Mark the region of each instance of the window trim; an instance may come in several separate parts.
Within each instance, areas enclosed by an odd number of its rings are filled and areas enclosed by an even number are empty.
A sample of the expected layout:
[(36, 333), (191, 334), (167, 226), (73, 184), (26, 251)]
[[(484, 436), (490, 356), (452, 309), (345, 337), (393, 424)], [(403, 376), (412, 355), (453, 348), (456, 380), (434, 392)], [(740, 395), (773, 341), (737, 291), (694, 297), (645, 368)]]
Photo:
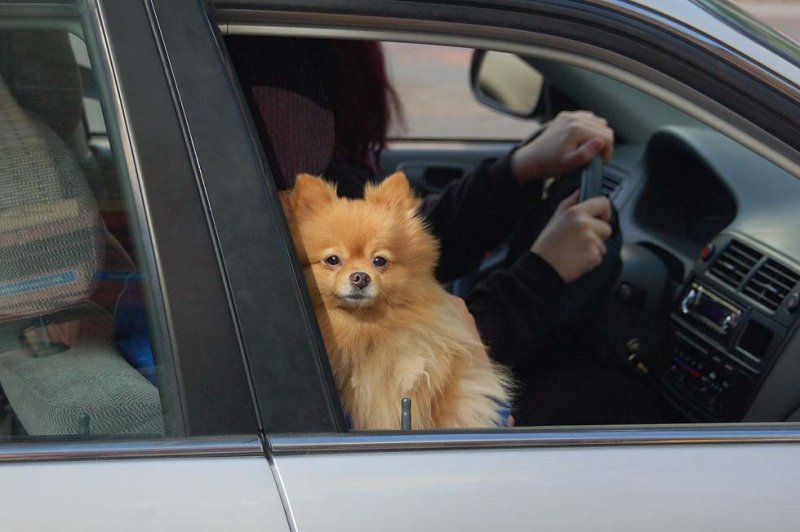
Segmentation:
[(44, 442), (37, 440), (3, 443), (0, 447), (0, 463), (52, 462), (57, 461), (139, 459), (262, 456), (264, 452), (262, 441), (257, 436), (237, 436), (233, 435), (216, 438), (172, 438), (156, 440), (93, 441), (71, 442)]
[(800, 424), (792, 423), (756, 425), (739, 423), (724, 425), (676, 425), (664, 426), (529, 428), (519, 429), (501, 429), (489, 431), (448, 431), (444, 433), (416, 431), (410, 432), (354, 432), (343, 434), (268, 435), (268, 446), (274, 456), (375, 452), (454, 450), (471, 450), (566, 447), (637, 446), (747, 444), (800, 444)]
[[(88, 46), (91, 58), (98, 68), (98, 79), (113, 108), (104, 110), (108, 119), (112, 113), (117, 126), (108, 136), (118, 135), (118, 150), (127, 169), (134, 219), (143, 245), (141, 261), (148, 273), (151, 304), (151, 322), (161, 329), (152, 331), (156, 351), (171, 362), (171, 367), (163, 367), (159, 388), (166, 417), (172, 414), (172, 425), (166, 425), (167, 433), (179, 437), (256, 433), (258, 426), (254, 408), (246, 389), (247, 381), (236, 340), (232, 334), (234, 326), (225, 298), (216, 254), (208, 227), (197, 222), (204, 220), (201, 187), (187, 149), (189, 142), (183, 132), (154, 22), (145, 3), (131, 3), (124, 0), (86, 0), (83, 14), (87, 33), (91, 31), (95, 46)], [(208, 272), (210, 276), (201, 283), (194, 282), (188, 273)], [(198, 330), (197, 323), (215, 325)], [(181, 239), (172, 238), (173, 233), (181, 234)], [(165, 440), (155, 439), (156, 446)]]

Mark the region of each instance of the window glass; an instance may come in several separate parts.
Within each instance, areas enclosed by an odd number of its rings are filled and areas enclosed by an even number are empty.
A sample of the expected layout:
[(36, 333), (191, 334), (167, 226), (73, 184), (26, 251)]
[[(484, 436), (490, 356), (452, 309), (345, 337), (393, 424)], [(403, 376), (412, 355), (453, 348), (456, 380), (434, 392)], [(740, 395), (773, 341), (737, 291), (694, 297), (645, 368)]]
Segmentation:
[(101, 108), (99, 92), (82, 35), (75, 34), (74, 23), (62, 30), (49, 19), (45, 30), (28, 20), (23, 29), (0, 28), (0, 383), (3, 405), (0, 417), (0, 440), (33, 437), (163, 437), (166, 432), (159, 387), (162, 376), (158, 354), (152, 351), (146, 277), (136, 250), (130, 203), (123, 184), (124, 165), (113, 156)]
[(469, 80), (471, 49), (443, 46), (388, 42), (383, 44), (388, 74), (402, 105), (405, 122), (395, 121), (389, 133), (392, 138), (515, 140), (526, 138), (536, 126), (529, 120), (519, 119), (499, 114), (478, 103), (471, 92)]

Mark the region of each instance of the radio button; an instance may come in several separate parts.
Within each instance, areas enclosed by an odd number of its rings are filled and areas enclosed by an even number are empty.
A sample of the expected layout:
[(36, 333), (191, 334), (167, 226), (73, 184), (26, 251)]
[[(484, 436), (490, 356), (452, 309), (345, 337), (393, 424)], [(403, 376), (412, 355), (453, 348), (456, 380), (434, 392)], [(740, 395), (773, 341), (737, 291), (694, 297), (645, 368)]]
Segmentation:
[(726, 332), (731, 328), (735, 328), (738, 324), (740, 320), (741, 312), (735, 311), (725, 317), (722, 322), (721, 325), (722, 330)]
[(795, 292), (789, 296), (787, 303), (787, 309), (791, 312), (793, 312), (800, 308), (800, 292)]
[(692, 288), (687, 293), (681, 303), (681, 310), (683, 314), (687, 315), (691, 313), (691, 309), (698, 305), (702, 298), (702, 291)]

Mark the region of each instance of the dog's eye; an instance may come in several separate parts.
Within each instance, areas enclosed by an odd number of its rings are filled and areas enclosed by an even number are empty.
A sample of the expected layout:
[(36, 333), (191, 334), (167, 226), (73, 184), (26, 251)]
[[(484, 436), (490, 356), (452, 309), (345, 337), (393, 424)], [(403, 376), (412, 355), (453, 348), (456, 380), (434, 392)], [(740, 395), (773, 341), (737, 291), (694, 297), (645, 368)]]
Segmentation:
[(335, 255), (327, 256), (324, 260), (325, 263), (331, 266), (335, 266), (340, 264), (341, 262), (339, 257)]
[(382, 267), (386, 265), (388, 261), (385, 257), (380, 256), (376, 256), (373, 260), (373, 265), (377, 267)]

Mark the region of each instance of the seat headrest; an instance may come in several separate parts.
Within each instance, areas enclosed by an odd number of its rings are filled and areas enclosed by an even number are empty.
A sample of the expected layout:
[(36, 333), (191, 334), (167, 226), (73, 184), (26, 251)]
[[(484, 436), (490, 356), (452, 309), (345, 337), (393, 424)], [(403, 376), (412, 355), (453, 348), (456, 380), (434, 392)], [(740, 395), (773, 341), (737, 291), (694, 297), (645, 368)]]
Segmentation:
[(18, 104), (37, 118), (69, 143), (80, 123), (83, 109), (82, 98), (83, 94), (80, 73), (70, 42), (70, 35), (64, 31), (48, 30), (2, 30), (0, 34), (0, 73)]
[(335, 121), (324, 87), (308, 54), (308, 40), (291, 38), (270, 38), (243, 36), (228, 36), (225, 42), (234, 64), (272, 173), (279, 188), (292, 187), (298, 173), (322, 174), (333, 157), (335, 141)]
[(0, 78), (0, 321), (50, 314), (83, 301), (91, 295), (96, 270), (103, 264), (103, 227), (99, 212), (88, 184), (72, 154), (56, 133), (23, 110), (14, 98), (4, 81)]

